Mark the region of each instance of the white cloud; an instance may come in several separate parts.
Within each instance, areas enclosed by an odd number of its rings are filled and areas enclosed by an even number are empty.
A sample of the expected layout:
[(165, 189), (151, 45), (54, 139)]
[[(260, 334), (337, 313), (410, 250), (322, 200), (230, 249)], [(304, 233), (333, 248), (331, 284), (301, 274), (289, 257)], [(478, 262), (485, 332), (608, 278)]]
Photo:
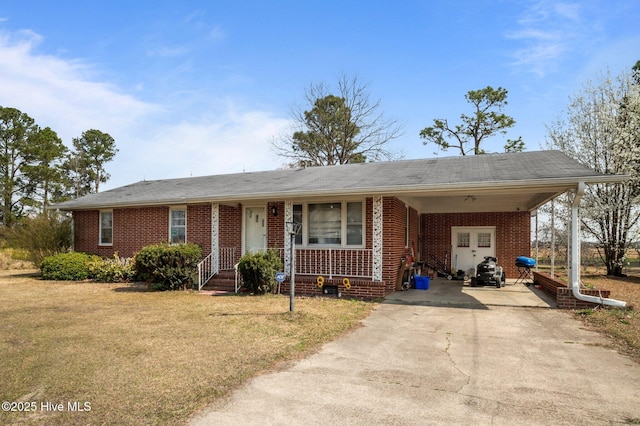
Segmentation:
[(266, 112), (258, 111), (239, 112), (232, 107), (222, 113), (197, 121), (184, 121), (156, 129), (147, 140), (139, 140), (129, 145), (121, 154), (121, 167), (132, 170), (130, 180), (118, 182), (119, 185), (141, 180), (196, 176), (266, 170), (278, 168), (282, 163), (271, 150), (271, 139), (290, 126), (288, 120), (275, 117)]
[[(290, 124), (287, 120), (276, 116), (268, 111), (246, 108), (233, 101), (202, 93), (189, 104), (189, 98), (183, 99), (178, 107), (169, 95), (165, 104), (146, 102), (108, 83), (100, 81), (101, 71), (84, 62), (35, 53), (43, 38), (30, 30), (14, 34), (0, 33), (0, 106), (14, 107), (29, 115), (42, 127), (50, 127), (70, 146), (72, 138), (80, 136), (83, 131), (94, 128), (108, 133), (113, 136), (119, 151), (114, 161), (106, 167), (112, 178), (102, 189), (107, 189), (145, 179), (154, 179), (273, 169), (279, 167), (281, 163), (270, 150), (270, 141)], [(210, 100), (203, 106), (202, 97)]]
[(551, 42), (559, 40), (561, 38), (561, 34), (556, 31), (544, 31), (539, 29), (528, 28), (520, 30), (511, 33), (507, 36), (512, 39), (527, 40), (534, 40), (538, 42)]
[(580, 5), (576, 3), (558, 3), (554, 5), (554, 9), (556, 13), (568, 19), (575, 21), (579, 21), (580, 15)]
[(514, 59), (513, 66), (522, 67), (542, 77), (556, 68), (557, 62), (561, 60), (564, 55), (573, 48), (574, 43), (583, 30), (580, 21), (580, 6), (576, 3), (556, 3), (542, 0), (529, 7), (517, 21), (517, 28), (506, 33), (504, 37), (518, 41), (522, 45), (511, 52)]
[(89, 65), (77, 60), (66, 60), (48, 55), (35, 54), (34, 50), (43, 38), (32, 31), (21, 31), (14, 36), (6, 33), (0, 34), (0, 79), (3, 83), (0, 87), (0, 96), (2, 106), (16, 108), (29, 115), (42, 127), (51, 127), (68, 144), (73, 137), (80, 136), (83, 131), (94, 128), (110, 133), (112, 130), (132, 127), (141, 117), (158, 110), (158, 106), (146, 103), (120, 91), (107, 83), (94, 81), (97, 73)]
[(154, 57), (154, 56), (161, 57), (174, 57), (181, 56), (187, 53), (187, 49), (184, 47), (158, 47), (160, 48), (151, 49), (147, 51), (147, 56)]
[(226, 38), (226, 34), (222, 27), (218, 26), (215, 26), (210, 30), (209, 35), (210, 39), (218, 41), (218, 40), (222, 40)]

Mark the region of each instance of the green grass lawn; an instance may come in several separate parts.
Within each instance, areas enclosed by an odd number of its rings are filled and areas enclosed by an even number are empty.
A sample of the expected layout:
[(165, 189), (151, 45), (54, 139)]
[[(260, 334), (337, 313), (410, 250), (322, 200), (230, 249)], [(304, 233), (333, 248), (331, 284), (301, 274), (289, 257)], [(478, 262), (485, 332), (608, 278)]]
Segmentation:
[(0, 271), (0, 360), (0, 397), (2, 401), (21, 402), (13, 406), (22, 412), (0, 411), (0, 424), (183, 424), (197, 411), (253, 376), (276, 367), (280, 362), (300, 358), (356, 326), (375, 307), (373, 303), (331, 298), (296, 298), (295, 312), (289, 312), (289, 296), (209, 296), (190, 291), (168, 292), (151, 292), (137, 285), (57, 282), (41, 281), (25, 271)]

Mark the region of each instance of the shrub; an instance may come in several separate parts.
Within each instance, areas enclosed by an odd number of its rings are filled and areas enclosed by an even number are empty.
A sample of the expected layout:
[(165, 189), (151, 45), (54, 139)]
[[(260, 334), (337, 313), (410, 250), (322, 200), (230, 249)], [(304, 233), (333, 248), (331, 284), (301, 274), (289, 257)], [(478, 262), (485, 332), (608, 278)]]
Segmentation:
[(238, 269), (242, 276), (244, 283), (251, 292), (256, 294), (275, 293), (277, 289), (277, 282), (275, 279), (276, 272), (281, 271), (283, 267), (282, 262), (276, 250), (271, 249), (265, 252), (261, 252), (246, 254), (240, 258)]
[(113, 257), (96, 260), (89, 264), (90, 277), (100, 282), (128, 282), (134, 278), (135, 274), (132, 259), (119, 257), (115, 252)]
[(91, 278), (90, 264), (101, 260), (99, 256), (91, 255), (85, 253), (75, 252), (71, 253), (64, 253), (58, 254), (44, 258), (40, 266), (42, 274), (42, 278), (46, 280), (85, 280)]
[(17, 269), (32, 269), (36, 266), (29, 260), (28, 253), (22, 249), (4, 248), (0, 248), (0, 270)]
[(11, 229), (7, 232), (7, 238), (9, 243), (12, 247), (25, 250), (27, 254), (27, 260), (31, 261), (35, 265), (40, 265), (44, 258), (60, 253), (64, 253), (68, 251), (71, 246), (71, 222), (68, 217), (52, 213), (49, 215), (40, 215), (36, 217), (25, 217)]
[(171, 245), (164, 243), (144, 247), (134, 256), (134, 268), (137, 278), (146, 281), (153, 283), (155, 288), (162, 290), (169, 290), (184, 289), (193, 284), (197, 269), (197, 265), (202, 257), (202, 249), (197, 244), (189, 244)]

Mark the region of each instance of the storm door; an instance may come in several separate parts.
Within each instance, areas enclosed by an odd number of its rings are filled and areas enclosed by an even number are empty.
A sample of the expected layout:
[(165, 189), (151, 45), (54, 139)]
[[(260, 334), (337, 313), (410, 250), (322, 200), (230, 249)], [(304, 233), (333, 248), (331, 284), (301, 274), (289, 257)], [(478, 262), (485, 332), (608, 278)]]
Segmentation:
[(245, 207), (244, 224), (244, 253), (252, 253), (266, 249), (266, 222), (265, 207)]

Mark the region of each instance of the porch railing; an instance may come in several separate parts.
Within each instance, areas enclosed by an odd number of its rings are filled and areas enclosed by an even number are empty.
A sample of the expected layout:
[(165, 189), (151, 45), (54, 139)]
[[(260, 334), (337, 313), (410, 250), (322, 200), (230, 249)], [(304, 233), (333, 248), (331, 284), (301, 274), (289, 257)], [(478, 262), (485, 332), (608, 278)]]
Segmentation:
[[(324, 276), (331, 279), (335, 276), (373, 278), (373, 251), (369, 249), (318, 248), (296, 248), (296, 274), (305, 275)], [(227, 248), (220, 248), (219, 253), (218, 265), (213, 265), (213, 258), (211, 254), (204, 258), (198, 266), (198, 288), (200, 289), (215, 275), (220, 271), (227, 270), (233, 270), (238, 261), (235, 248), (229, 247)], [(278, 249), (280, 257), (284, 259), (284, 248)]]
[(224, 247), (219, 250), (218, 264), (214, 266), (214, 258), (212, 253), (205, 257), (198, 265), (198, 290), (201, 290), (204, 285), (215, 275), (220, 271), (229, 270), (234, 270), (234, 266), (237, 262), (235, 247)]
[(234, 265), (238, 262), (238, 258), (236, 256), (236, 247), (222, 247), (220, 249), (219, 270), (234, 270)]
[(205, 284), (218, 272), (218, 266), (213, 264), (213, 253), (211, 253), (203, 259), (198, 265), (198, 290), (200, 291)]
[[(369, 249), (316, 248), (304, 248), (300, 249), (296, 248), (296, 274), (307, 275), (322, 275), (330, 279), (334, 276), (369, 278), (373, 278), (373, 251)], [(279, 251), (284, 259), (284, 248)]]

